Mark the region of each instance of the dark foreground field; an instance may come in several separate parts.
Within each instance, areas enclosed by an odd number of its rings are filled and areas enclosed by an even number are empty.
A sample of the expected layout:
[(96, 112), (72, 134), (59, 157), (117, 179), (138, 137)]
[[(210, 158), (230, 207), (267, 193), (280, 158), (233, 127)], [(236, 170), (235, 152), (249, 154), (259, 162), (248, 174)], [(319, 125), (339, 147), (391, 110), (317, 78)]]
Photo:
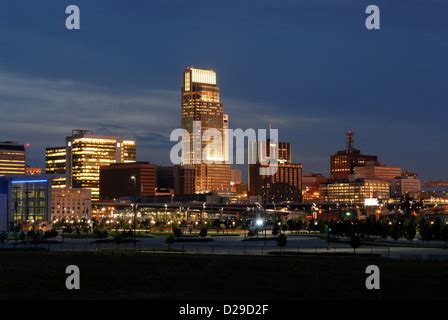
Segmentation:
[[(295, 257), (279, 256), (265, 257), (167, 254), (87, 254), (32, 252), (16, 252), (0, 251), (0, 299), (26, 299), (72, 298), (103, 299), (134, 298), (167, 299), (323, 299), (368, 298), (372, 299), (427, 298), (446, 299), (448, 283), (448, 262), (394, 261), (371, 257)], [(381, 289), (370, 291), (365, 288), (365, 267), (371, 264), (377, 264), (381, 270)], [(71, 264), (79, 266), (81, 273), (81, 289), (69, 291), (65, 287), (65, 267)]]

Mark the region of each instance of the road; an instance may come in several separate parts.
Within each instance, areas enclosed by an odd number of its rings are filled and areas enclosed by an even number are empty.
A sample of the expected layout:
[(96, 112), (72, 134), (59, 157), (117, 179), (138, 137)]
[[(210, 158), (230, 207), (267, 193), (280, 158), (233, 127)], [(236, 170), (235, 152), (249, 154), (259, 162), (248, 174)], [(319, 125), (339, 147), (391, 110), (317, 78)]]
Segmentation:
[[(151, 237), (139, 238), (134, 248), (134, 243), (125, 243), (117, 244), (112, 242), (106, 243), (95, 243), (93, 239), (67, 239), (62, 243), (20, 244), (16, 244), (12, 241), (5, 243), (3, 248), (34, 248), (36, 247), (45, 248), (51, 251), (85, 252), (87, 251), (91, 252), (109, 250), (136, 250), (140, 252), (153, 252), (170, 250), (173, 251), (179, 250), (187, 254), (221, 254), (244, 255), (265, 255), (270, 252), (281, 251), (275, 240), (265, 240), (262, 235), (257, 240), (245, 241), (244, 237), (236, 236), (215, 236), (211, 242), (177, 242), (171, 245), (165, 244), (165, 237)], [(413, 259), (448, 260), (448, 249), (442, 248), (423, 248), (400, 246), (402, 247), (395, 247), (366, 245), (356, 249), (356, 253), (371, 254), (378, 254), (384, 257), (395, 259)], [(320, 253), (353, 253), (354, 251), (347, 243), (332, 243), (328, 246), (327, 241), (316, 236), (296, 235), (288, 236), (287, 246), (281, 250), (285, 251), (311, 254)]]

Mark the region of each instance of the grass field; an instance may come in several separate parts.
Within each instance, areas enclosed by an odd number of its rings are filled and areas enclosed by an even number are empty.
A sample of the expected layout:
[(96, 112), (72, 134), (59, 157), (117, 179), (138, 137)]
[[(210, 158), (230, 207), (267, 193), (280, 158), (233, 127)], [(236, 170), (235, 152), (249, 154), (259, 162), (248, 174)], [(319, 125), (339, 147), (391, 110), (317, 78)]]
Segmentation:
[[(0, 251), (0, 299), (30, 298), (35, 299), (61, 298), (80, 299), (120, 299), (124, 298), (173, 299), (288, 299), (389, 299), (408, 298), (443, 299), (447, 298), (446, 290), (448, 283), (448, 262), (396, 261), (372, 257), (303, 257), (273, 256), (267, 257), (165, 254), (97, 253), (93, 254), (81, 253), (76, 254), (39, 252)], [(381, 270), (381, 290), (365, 290), (365, 267), (371, 264), (377, 264)], [(65, 267), (71, 264), (79, 266), (81, 273), (81, 289), (70, 291), (65, 288)]]

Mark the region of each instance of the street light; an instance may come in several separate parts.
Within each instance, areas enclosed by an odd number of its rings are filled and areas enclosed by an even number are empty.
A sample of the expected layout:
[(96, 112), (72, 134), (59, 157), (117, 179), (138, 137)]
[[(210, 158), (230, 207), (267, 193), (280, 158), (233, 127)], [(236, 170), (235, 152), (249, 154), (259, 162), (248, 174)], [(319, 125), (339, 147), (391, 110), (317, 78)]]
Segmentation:
[(133, 231), (134, 239), (134, 250), (136, 247), (136, 230), (137, 224), (136, 220), (137, 216), (137, 204), (135, 203), (133, 204), (131, 204), (133, 211), (133, 225), (134, 233)]

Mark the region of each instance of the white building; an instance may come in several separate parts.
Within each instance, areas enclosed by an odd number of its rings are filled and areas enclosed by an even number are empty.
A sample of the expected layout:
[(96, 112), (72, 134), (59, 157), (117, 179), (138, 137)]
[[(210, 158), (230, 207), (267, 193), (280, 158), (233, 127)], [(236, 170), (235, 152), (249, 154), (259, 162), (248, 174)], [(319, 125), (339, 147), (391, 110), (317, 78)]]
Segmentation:
[(91, 215), (92, 200), (91, 199), (91, 190), (87, 189), (73, 188), (53, 188), (52, 191), (52, 220), (58, 219), (69, 218), (85, 218), (89, 219)]

